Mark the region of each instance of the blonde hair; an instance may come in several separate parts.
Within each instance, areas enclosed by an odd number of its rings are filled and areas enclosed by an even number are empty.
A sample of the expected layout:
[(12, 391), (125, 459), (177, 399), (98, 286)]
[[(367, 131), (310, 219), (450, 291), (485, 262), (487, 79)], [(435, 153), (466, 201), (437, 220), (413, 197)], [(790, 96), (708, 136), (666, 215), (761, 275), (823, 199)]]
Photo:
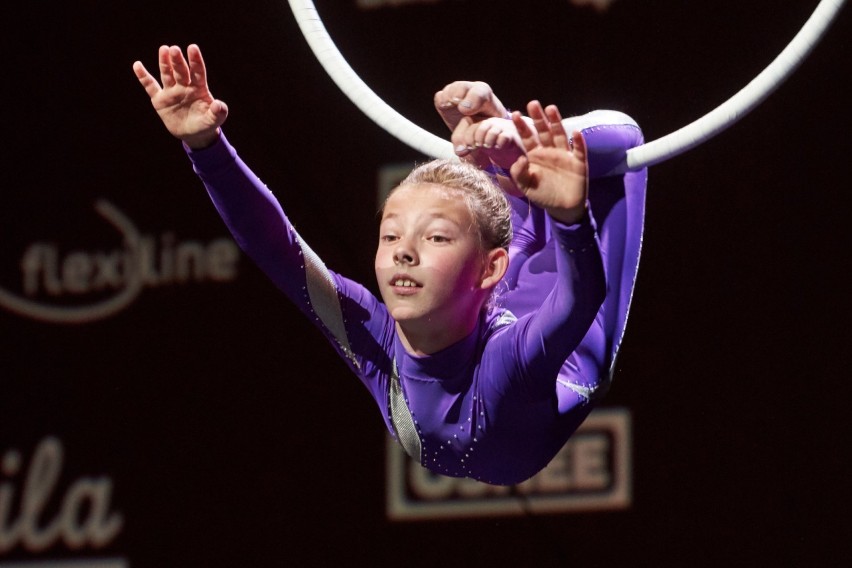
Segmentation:
[(492, 182), (489, 176), (473, 165), (466, 162), (444, 159), (437, 159), (417, 166), (397, 187), (420, 184), (434, 184), (458, 191), (464, 199), (473, 217), (483, 250), (491, 250), (495, 248), (508, 248), (512, 238), (511, 211), (510, 206), (502, 190)]

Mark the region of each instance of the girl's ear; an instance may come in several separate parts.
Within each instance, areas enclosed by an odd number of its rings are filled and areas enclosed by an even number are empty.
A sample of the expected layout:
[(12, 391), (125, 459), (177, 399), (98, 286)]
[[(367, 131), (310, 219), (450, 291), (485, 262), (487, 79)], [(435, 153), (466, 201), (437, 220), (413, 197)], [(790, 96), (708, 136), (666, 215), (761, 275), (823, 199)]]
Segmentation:
[(496, 286), (505, 274), (508, 267), (508, 252), (503, 248), (495, 248), (488, 252), (484, 263), (480, 288), (483, 289), (490, 289)]

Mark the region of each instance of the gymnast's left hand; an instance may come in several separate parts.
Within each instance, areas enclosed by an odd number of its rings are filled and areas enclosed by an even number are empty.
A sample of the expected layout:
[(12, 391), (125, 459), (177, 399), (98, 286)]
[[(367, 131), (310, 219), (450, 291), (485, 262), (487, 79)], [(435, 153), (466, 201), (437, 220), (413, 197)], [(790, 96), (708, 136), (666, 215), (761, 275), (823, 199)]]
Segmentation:
[(219, 127), (224, 123), (228, 113), (227, 105), (222, 101), (214, 98), (208, 88), (206, 70), (200, 49), (196, 44), (187, 46), (186, 58), (178, 46), (160, 46), (158, 54), (158, 60), (160, 72), (160, 83), (151, 75), (140, 61), (136, 61), (133, 65), (134, 73), (150, 98), (152, 104), (169, 132), (193, 149), (199, 149), (209, 146), (215, 142), (219, 135)]
[(511, 115), (526, 151), (512, 166), (510, 171), (515, 184), (534, 205), (544, 209), (555, 219), (566, 224), (573, 224), (582, 220), (587, 214), (588, 180), (587, 150), (582, 133), (574, 131), (570, 139), (564, 129), (558, 108), (552, 104), (545, 109), (538, 101), (531, 101), (528, 106), (528, 112), (534, 126), (534, 131), (517, 111)]

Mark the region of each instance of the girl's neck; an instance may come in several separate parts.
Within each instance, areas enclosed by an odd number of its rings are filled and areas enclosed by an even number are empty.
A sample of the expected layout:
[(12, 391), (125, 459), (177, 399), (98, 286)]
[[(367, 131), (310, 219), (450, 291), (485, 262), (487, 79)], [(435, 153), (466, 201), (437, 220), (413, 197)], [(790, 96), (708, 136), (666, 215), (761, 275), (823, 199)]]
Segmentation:
[[(416, 356), (426, 356), (434, 354), (460, 341), (469, 335), (476, 327), (478, 318), (472, 318), (467, 325), (460, 325), (437, 330), (432, 326), (419, 326), (408, 323), (404, 325), (396, 321), (396, 329), (401, 342), (407, 353)], [(428, 329), (417, 329), (423, 327)]]

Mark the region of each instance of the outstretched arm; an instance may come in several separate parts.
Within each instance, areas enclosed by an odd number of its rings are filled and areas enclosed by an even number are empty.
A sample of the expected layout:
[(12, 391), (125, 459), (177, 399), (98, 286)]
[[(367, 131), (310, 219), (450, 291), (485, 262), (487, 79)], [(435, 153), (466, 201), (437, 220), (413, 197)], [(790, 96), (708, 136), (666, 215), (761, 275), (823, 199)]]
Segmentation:
[(555, 221), (551, 223), (557, 276), (545, 298), (540, 298), (540, 308), (523, 315), (510, 331), (506, 340), (514, 347), (501, 350), (507, 355), (504, 365), (508, 368), (518, 368), (520, 372), (513, 376), (523, 393), (534, 399), (552, 396), (555, 378), (566, 359), (583, 341), (593, 324), (606, 294), (606, 281), (594, 222), (587, 210), (588, 180), (587, 149), (583, 135), (576, 130), (569, 139), (556, 106), (542, 107), (538, 101), (532, 101), (527, 108), (534, 127), (532, 129), (517, 112), (513, 117), (526, 152), (511, 168), (513, 179), (535, 207), (543, 209)]
[(200, 149), (211, 145), (219, 137), (219, 128), (224, 122), (228, 113), (227, 105), (222, 101), (215, 99), (210, 92), (207, 82), (206, 68), (199, 47), (194, 44), (187, 46), (186, 58), (178, 46), (160, 46), (158, 54), (158, 61), (160, 72), (160, 82), (137, 60), (133, 65), (133, 70), (149, 97), (153, 106), (169, 132), (193, 149)]

